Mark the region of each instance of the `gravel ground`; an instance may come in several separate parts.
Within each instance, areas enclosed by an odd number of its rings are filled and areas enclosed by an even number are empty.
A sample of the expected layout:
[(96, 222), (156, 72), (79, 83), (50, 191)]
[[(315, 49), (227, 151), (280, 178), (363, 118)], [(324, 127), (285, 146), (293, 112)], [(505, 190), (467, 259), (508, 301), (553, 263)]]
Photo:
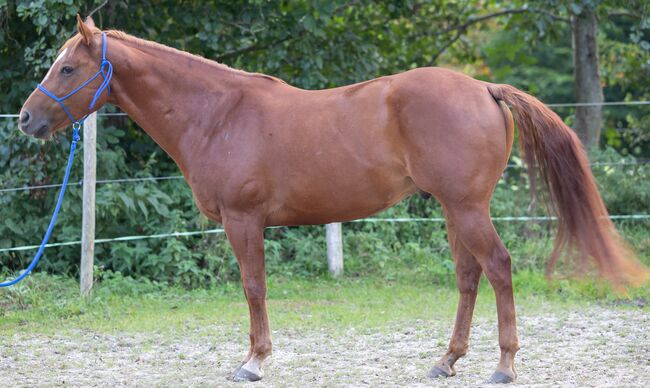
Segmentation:
[[(237, 387), (376, 386), (443, 386), (460, 387), (484, 385), (499, 360), (495, 319), (477, 318), (474, 323), (470, 353), (457, 363), (458, 376), (447, 379), (431, 380), (426, 378), (427, 371), (444, 351), (451, 329), (449, 321), (415, 321), (377, 330), (274, 330), (274, 354), (266, 364), (263, 383), (233, 383), (227, 380), (247, 346), (247, 334), (233, 327), (210, 326), (172, 334), (148, 333), (101, 334), (75, 329), (53, 335), (24, 333), (0, 339), (0, 386), (232, 386)], [(633, 387), (650, 387), (650, 313), (647, 309), (589, 306), (576, 311), (528, 316), (521, 310), (518, 318), (521, 349), (517, 356), (518, 380), (514, 385), (530, 386)]]

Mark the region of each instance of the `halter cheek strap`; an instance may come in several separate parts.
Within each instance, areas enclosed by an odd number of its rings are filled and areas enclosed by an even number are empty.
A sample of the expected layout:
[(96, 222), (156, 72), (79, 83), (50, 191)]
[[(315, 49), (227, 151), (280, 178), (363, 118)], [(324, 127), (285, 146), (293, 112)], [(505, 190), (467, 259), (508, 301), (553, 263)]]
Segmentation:
[(72, 91), (63, 97), (59, 97), (45, 88), (42, 84), (37, 84), (38, 89), (58, 103), (59, 103), (72, 122), (73, 126), (78, 126), (85, 120), (88, 115), (86, 115), (79, 120), (75, 120), (71, 113), (63, 102), (78, 92), (101, 75), (103, 81), (95, 93), (88, 110), (92, 110), (96, 103), (104, 91), (106, 90), (108, 96), (110, 93), (110, 88), (109, 84), (113, 74), (113, 67), (111, 62), (106, 57), (107, 40), (105, 31), (102, 34), (102, 59), (100, 69), (94, 75)]

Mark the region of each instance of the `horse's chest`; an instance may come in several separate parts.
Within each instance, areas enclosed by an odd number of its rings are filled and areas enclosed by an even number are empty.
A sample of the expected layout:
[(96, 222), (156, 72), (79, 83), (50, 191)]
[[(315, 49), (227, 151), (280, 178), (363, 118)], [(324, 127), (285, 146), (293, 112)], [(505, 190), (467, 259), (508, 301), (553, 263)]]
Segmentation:
[(192, 189), (195, 202), (200, 211), (213, 221), (221, 222), (223, 213), (249, 212), (255, 210), (260, 210), (264, 208), (263, 204), (267, 202), (270, 191), (265, 177), (259, 174), (244, 173), (238, 174), (220, 174), (216, 173), (188, 180)]
[(213, 221), (220, 223), (222, 222), (222, 218), (220, 208), (216, 203), (217, 202), (212, 200), (208, 197), (203, 196), (199, 197), (195, 192), (194, 197), (195, 203), (200, 212)]
[(219, 192), (217, 184), (206, 177), (199, 178), (195, 177), (188, 177), (188, 183), (192, 190), (194, 201), (197, 207), (205, 216), (214, 221), (221, 222), (221, 204)]

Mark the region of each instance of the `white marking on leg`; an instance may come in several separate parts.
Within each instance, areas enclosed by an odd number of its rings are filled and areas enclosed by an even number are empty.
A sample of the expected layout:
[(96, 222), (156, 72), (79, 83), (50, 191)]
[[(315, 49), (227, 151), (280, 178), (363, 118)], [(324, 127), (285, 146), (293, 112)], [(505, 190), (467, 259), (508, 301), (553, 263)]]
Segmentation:
[(54, 62), (51, 66), (48, 72), (45, 77), (41, 83), (45, 83), (51, 74), (52, 70), (57, 62), (59, 62), (65, 55), (68, 49), (69, 48), (65, 48), (58, 56)]
[(242, 369), (244, 369), (258, 376), (262, 377), (263, 374), (261, 368), (262, 360), (254, 356), (253, 356), (247, 363), (242, 366)]

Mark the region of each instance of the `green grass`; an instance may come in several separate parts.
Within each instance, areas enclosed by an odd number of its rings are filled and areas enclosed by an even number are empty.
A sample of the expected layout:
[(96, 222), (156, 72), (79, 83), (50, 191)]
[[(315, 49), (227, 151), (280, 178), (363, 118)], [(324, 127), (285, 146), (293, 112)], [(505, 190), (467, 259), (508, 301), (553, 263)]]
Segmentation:
[[(17, 287), (0, 291), (0, 336), (26, 331), (48, 333), (79, 329), (101, 332), (129, 331), (140, 332), (157, 332), (171, 335), (181, 329), (200, 330), (205, 324), (248, 330), (248, 309), (239, 284), (227, 283), (215, 288), (189, 290), (158, 285), (147, 281), (142, 282), (119, 276), (108, 277), (96, 285), (92, 297), (85, 299), (78, 296), (78, 284), (73, 279), (36, 274)], [(269, 279), (269, 309), (273, 329), (315, 329), (322, 328), (346, 330), (351, 327), (362, 330), (388, 329), (400, 323), (441, 319), (452, 324), (458, 296), (454, 286), (434, 284), (417, 276), (403, 276), (396, 280), (388, 280), (378, 277), (333, 279), (325, 278), (303, 279), (273, 277)], [(592, 303), (604, 303), (621, 308), (645, 304), (650, 294), (650, 286), (632, 290), (627, 297), (614, 295), (604, 284), (588, 280), (578, 281), (565, 280), (548, 282), (539, 273), (522, 271), (516, 274), (514, 278), (518, 311), (528, 314), (542, 314)], [(476, 315), (493, 319), (496, 315), (493, 292), (483, 278), (476, 308)]]

